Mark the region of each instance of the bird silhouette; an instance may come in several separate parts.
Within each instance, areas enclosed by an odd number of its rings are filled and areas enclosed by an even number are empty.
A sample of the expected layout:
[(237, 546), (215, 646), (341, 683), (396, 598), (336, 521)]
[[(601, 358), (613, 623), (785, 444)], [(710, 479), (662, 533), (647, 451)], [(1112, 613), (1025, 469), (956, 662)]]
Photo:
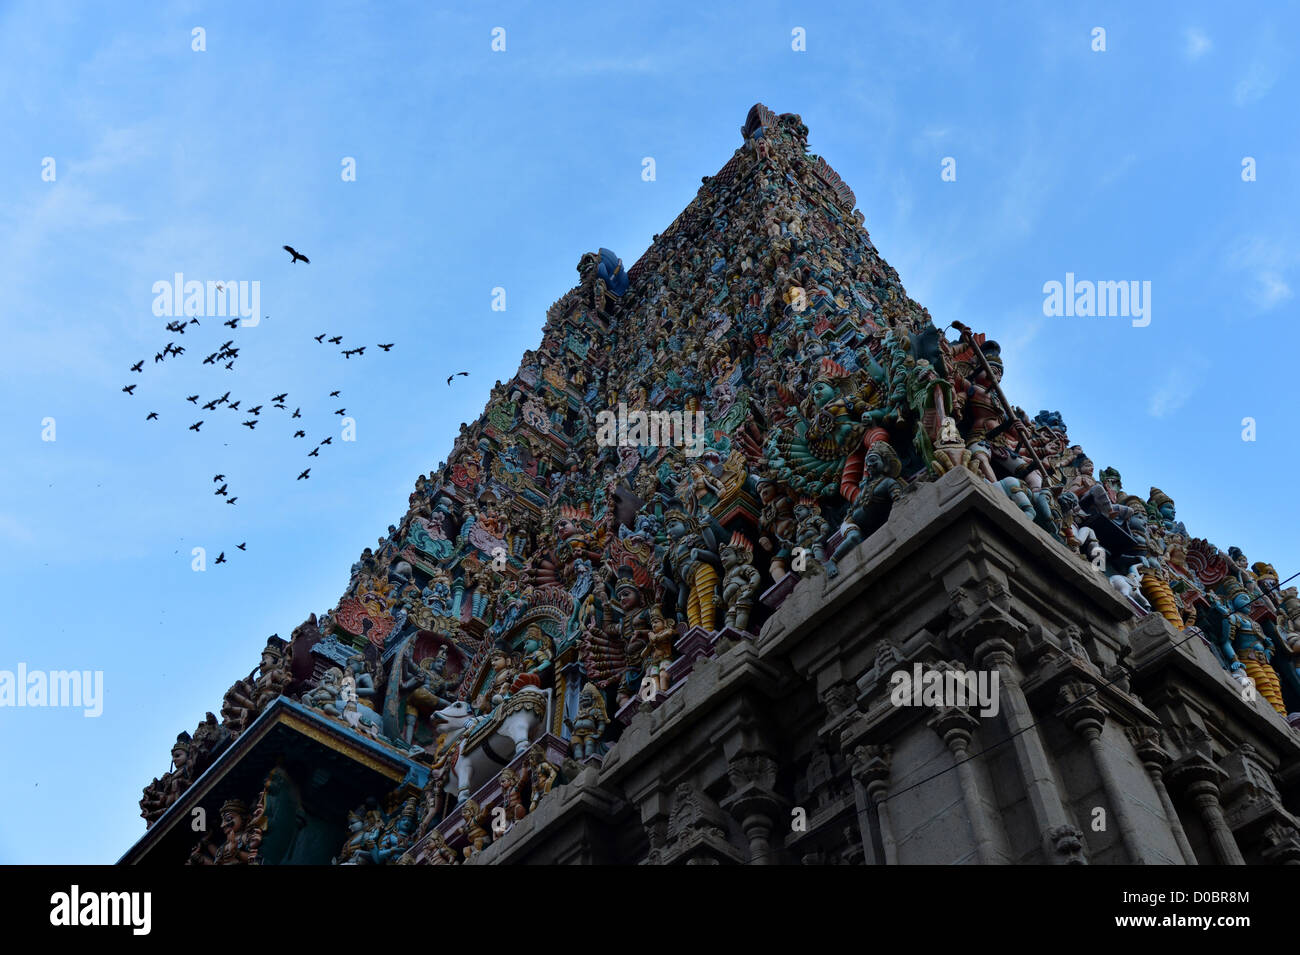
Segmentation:
[(346, 409), (342, 407), (341, 409), (337, 409), (334, 413), (338, 415), (342, 416), (346, 414)]
[(197, 403), (200, 396), (196, 394), (192, 396), (188, 396), (186, 400), (192, 403)]
[(224, 351), (232, 346), (235, 340), (229, 340), (220, 346), (220, 350)]
[(319, 447), (312, 450), (308, 455), (310, 457), (318, 457)]
[(300, 260), (309, 265), (309, 259), (288, 245), (282, 247), (292, 255), (291, 265)]
[(219, 496), (227, 496), (228, 485), (223, 483), (220, 488), (219, 488), (214, 491), (214, 495)]
[(199, 325), (201, 324), (198, 320), (197, 318), (191, 318), (191, 319), (189, 323), (191, 325)]
[(221, 481), (225, 480), (225, 475), (223, 474), (214, 475), (213, 482)]
[(296, 419), (301, 417), (300, 408), (296, 408), (294, 412), (291, 416), (291, 419)]
[(218, 399), (217, 398), (217, 403), (220, 404), (225, 403), (229, 397), (230, 392), (228, 391)]
[(335, 390), (335, 391), (330, 392), (330, 396), (333, 397), (341, 395), (339, 390)]
[(320, 442), (321, 445), (327, 445), (332, 443), (332, 436), (328, 437)]
[(217, 406), (217, 402), (214, 400), (201, 405), (204, 410), (214, 410)]
[(317, 342), (321, 343), (328, 333), (322, 333), (319, 335), (314, 337)]
[(298, 480), (308, 479), (309, 477), (310, 468), (309, 468), (300, 473), (297, 479)]
[(152, 412), (147, 416), (146, 420), (154, 420), (158, 419), (158, 415), (156, 412)]
[(395, 343), (389, 343), (387, 344), (379, 344), (376, 346), (382, 349), (387, 353), (393, 347)]
[(305, 432), (301, 430), (294, 432), (293, 438), (298, 438), (305, 437)]
[(230, 410), (238, 410), (240, 402), (240, 400), (236, 400), (235, 402), (227, 404)]
[(228, 371), (233, 369), (233, 359), (232, 361), (226, 364), (225, 367)]
[(277, 402), (272, 406), (282, 410), (286, 410), (286, 405)]
[(226, 503), (232, 505), (234, 505), (238, 497), (229, 497)]
[(203, 359), (203, 364), (214, 364), (218, 356), (218, 353), (212, 353)]
[(233, 318), (223, 323), (223, 324), (229, 327), (234, 328), (238, 327), (238, 318)]
[(468, 372), (463, 371), (458, 373), (448, 376), (447, 380), (447, 384), (450, 385), (454, 377), (459, 376), (468, 376)]
[(287, 393), (283, 393), (272, 397), (272, 402), (283, 402), (287, 397)]
[(130, 371), (133, 372), (142, 373), (143, 360), (141, 360), (131, 366)]
[(224, 551), (219, 553), (219, 554), (214, 563), (219, 564), (227, 562), (224, 556)]
[(134, 390), (137, 385), (133, 384), (128, 386), (123, 387), (122, 391), (130, 395), (133, 395)]
[(199, 432), (200, 428), (203, 423), (203, 419), (189, 426), (189, 430)]
[(162, 352), (158, 352), (160, 353), (156, 353), (154, 360), (156, 364), (163, 360), (164, 356)]
[(259, 415), (262, 405), (257, 405), (252, 408), (248, 409), (248, 413), (255, 415)]
[(253, 419), (242, 422), (242, 425), (247, 427), (251, 430), (253, 430), (258, 422), (256, 419)]
[(242, 542), (236, 547), (242, 551), (246, 551), (246, 542)]
[(335, 344), (341, 343), (341, 336), (336, 336), (329, 339), (328, 340), (330, 343)]

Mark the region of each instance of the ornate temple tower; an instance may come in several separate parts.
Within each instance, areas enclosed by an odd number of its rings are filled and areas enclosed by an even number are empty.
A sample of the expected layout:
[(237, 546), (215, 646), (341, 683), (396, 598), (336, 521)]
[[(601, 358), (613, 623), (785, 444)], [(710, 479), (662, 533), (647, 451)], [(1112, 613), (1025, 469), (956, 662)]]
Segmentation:
[[(1055, 411), (1030, 417), (1002, 394), (998, 344), (961, 326), (950, 340), (874, 249), (851, 191), (809, 145), (801, 118), (755, 105), (741, 129), (742, 146), (630, 269), (606, 248), (580, 258), (580, 282), (548, 310), (541, 343), (457, 438), (446, 464), (417, 479), (405, 516), (355, 564), (338, 605), (267, 645), (258, 668), (231, 687), (217, 716), (178, 738), (169, 771), (146, 787), (141, 806), (148, 830), (122, 861), (201, 864), (586, 862), (655, 863), (1223, 863), (1300, 861), (1299, 742), (1287, 714), (1299, 711), (1300, 598), (1279, 589), (1273, 568), (1189, 535), (1167, 494), (1130, 495), (1112, 468), (1097, 475)], [(214, 823), (197, 837), (190, 824), (198, 808)]]

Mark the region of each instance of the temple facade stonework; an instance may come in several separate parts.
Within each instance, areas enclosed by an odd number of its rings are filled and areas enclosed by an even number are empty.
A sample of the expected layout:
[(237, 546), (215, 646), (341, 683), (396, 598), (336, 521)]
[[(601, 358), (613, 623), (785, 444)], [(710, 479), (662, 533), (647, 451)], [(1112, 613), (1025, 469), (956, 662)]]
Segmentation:
[(746, 116), (739, 149), (630, 269), (607, 248), (581, 256), (578, 284), (548, 310), (541, 343), (457, 437), (446, 463), (417, 479), (405, 516), (357, 560), (337, 606), (268, 641), (256, 666), (193, 731), (179, 734), (168, 770), (144, 788), (145, 833), (121, 861), (168, 864), (1271, 864), (1300, 862), (1300, 675), (1300, 599), (1267, 564), (1193, 536), (1163, 490), (1133, 495), (1113, 467), (1097, 472), (1056, 411), (1030, 416), (1002, 394), (999, 345), (955, 320), (941, 331), (875, 250), (851, 190), (809, 146), (802, 119), (757, 105)]

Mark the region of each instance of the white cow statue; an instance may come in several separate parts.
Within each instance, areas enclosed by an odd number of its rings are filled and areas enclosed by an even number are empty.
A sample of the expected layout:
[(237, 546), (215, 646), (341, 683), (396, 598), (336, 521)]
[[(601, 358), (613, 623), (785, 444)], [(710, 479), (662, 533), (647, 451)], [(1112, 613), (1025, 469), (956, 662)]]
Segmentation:
[(447, 742), (459, 748), (454, 768), (457, 782), (458, 802), (462, 802), (469, 797), (476, 780), (482, 781), (501, 769), (517, 755), (525, 751), (543, 733), (550, 702), (550, 691), (528, 686), (522, 688), (496, 707), (491, 714), (475, 716), (466, 701), (458, 701), (434, 713), (438, 724), (436, 732), (448, 734)]

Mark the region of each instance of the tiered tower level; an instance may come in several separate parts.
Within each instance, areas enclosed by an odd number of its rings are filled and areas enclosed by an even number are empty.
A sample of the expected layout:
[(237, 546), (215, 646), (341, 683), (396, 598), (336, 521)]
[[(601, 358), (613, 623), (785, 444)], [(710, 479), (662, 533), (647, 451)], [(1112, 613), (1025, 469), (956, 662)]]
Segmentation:
[[(1055, 411), (1029, 416), (1002, 396), (999, 345), (956, 322), (941, 330), (875, 250), (849, 187), (809, 146), (801, 117), (754, 106), (741, 129), (743, 144), (630, 269), (607, 249), (581, 256), (579, 284), (548, 309), (542, 340), (457, 438), (446, 465), (416, 480), (405, 516), (357, 560), (337, 606), (267, 644), (259, 664), (195, 730), (178, 736), (169, 771), (146, 787), (141, 807), (149, 832), (125, 858), (200, 862), (442, 862), (511, 858), (510, 842), (545, 844), (537, 816), (587, 859), (642, 861), (908, 861), (904, 799), (890, 792), (908, 736), (888, 698), (889, 677), (914, 666), (1000, 673), (1002, 714), (947, 708), (929, 722), (934, 762), (961, 795), (971, 860), (986, 861), (1166, 858), (1185, 862), (1300, 858), (1300, 824), (1283, 806), (1298, 763), (1287, 714), (1300, 711), (1300, 601), (1270, 567), (1187, 531), (1164, 492), (1131, 493), (1112, 467), (1098, 473)], [(1025, 730), (1050, 717), (1097, 759), (1082, 785), (1112, 810), (1114, 838), (1091, 831), (1060, 742)], [(1023, 781), (1029, 838), (989, 816), (998, 774)], [(1009, 762), (963, 769), (967, 751), (1003, 740)], [(1227, 801), (1237, 776), (1250, 785), (1252, 811), (1235, 823)], [(1140, 781), (1104, 762), (1115, 733)], [(197, 841), (187, 822), (201, 805), (215, 822)], [(751, 673), (750, 689), (720, 688), (726, 674)], [(1143, 792), (1142, 811), (1124, 805), (1126, 789)], [(815, 825), (784, 832), (802, 808)], [(693, 742), (673, 727), (714, 727)], [(719, 766), (687, 778), (680, 764)]]

